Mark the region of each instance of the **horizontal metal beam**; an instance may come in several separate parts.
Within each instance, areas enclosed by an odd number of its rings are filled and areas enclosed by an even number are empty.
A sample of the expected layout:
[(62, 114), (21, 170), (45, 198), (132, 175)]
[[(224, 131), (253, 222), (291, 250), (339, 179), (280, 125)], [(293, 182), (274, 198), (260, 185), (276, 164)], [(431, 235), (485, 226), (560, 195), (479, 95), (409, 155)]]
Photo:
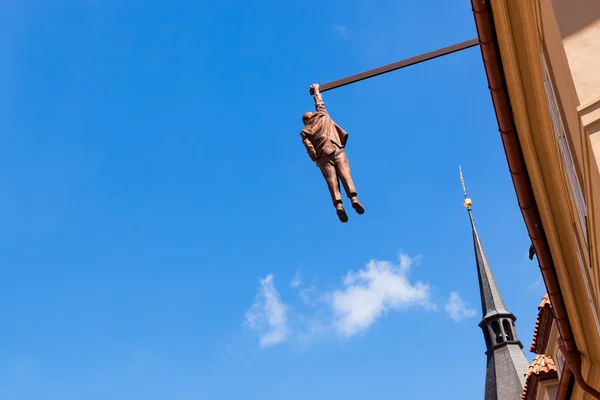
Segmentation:
[(426, 61), (453, 53), (472, 47), (477, 46), (479, 43), (478, 37), (467, 41), (443, 48), (417, 56), (390, 64), (367, 71), (331, 82), (319, 86), (320, 93), (337, 88), (377, 76)]

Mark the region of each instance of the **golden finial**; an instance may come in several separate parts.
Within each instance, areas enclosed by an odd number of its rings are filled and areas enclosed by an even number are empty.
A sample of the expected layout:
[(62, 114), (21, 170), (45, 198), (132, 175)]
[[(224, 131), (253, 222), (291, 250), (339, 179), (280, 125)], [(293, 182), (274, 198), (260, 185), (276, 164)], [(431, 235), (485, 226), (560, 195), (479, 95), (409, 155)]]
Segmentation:
[(469, 210), (472, 205), (472, 201), (467, 195), (466, 185), (465, 184), (462, 172), (462, 169), (460, 165), (459, 166), (460, 178), (462, 185), (465, 199), (464, 200), (463, 205)]

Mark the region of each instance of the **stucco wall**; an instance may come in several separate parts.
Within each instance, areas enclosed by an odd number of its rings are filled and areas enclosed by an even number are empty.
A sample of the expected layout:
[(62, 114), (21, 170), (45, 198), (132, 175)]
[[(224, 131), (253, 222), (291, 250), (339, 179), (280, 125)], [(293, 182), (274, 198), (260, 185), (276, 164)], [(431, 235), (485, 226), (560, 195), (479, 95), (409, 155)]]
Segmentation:
[[(582, 126), (578, 110), (581, 104), (578, 95), (576, 84), (563, 40), (563, 33), (560, 29), (558, 18), (565, 18), (564, 15), (560, 16), (554, 8), (555, 3), (564, 0), (540, 0), (540, 5), (538, 17), (538, 29), (542, 38), (545, 55), (551, 75), (555, 93), (560, 106), (563, 123), (573, 156), (580, 185), (582, 189), (587, 207), (587, 214), (589, 226), (589, 234), (592, 238), (597, 237), (600, 232), (593, 202), (600, 198), (600, 172), (596, 161), (600, 156), (600, 143), (594, 146), (594, 137), (589, 138)], [(593, 268), (590, 272), (594, 297), (598, 297), (600, 290), (600, 268)], [(588, 251), (582, 231), (578, 237), (581, 253), (587, 258)], [(573, 30), (573, 17), (578, 15), (572, 13), (569, 20), (571, 24), (566, 31), (571, 33), (571, 37), (577, 36), (578, 31)], [(584, 73), (593, 75), (594, 69), (588, 66)], [(598, 259), (592, 256), (593, 260), (584, 260), (586, 264)]]
[[(589, 198), (598, 198), (600, 189), (598, 185), (600, 165), (600, 0), (552, 0), (555, 16), (561, 36), (579, 101), (578, 108), (578, 115), (581, 120), (581, 127), (584, 133), (581, 138), (589, 137), (589, 141), (587, 145), (591, 150), (591, 158), (596, 160), (590, 164), (590, 174), (588, 180), (591, 185)], [(597, 262), (593, 271), (596, 296), (600, 296), (600, 268), (598, 264), (600, 231), (598, 217), (592, 211), (592, 223), (596, 239), (592, 244), (592, 253)]]
[(552, 0), (560, 31), (577, 91), (580, 103), (586, 103), (600, 95), (600, 0)]

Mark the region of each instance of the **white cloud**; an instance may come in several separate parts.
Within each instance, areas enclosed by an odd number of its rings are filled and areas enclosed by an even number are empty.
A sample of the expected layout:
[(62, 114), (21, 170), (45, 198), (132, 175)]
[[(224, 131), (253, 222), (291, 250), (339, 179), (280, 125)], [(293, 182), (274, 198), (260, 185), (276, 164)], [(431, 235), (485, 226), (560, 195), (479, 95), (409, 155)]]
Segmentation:
[(459, 322), (464, 319), (473, 317), (476, 315), (476, 311), (468, 306), (461, 298), (458, 292), (451, 292), (450, 296), (445, 308), (450, 318), (455, 321)]
[(336, 336), (348, 338), (368, 330), (375, 322), (389, 311), (402, 311), (412, 308), (418, 308), (428, 311), (434, 311), (438, 308), (431, 300), (430, 286), (426, 283), (410, 281), (409, 276), (412, 268), (421, 259), (401, 253), (397, 265), (389, 261), (370, 260), (364, 268), (357, 271), (350, 271), (343, 277), (341, 289), (330, 291), (320, 291), (316, 286), (314, 279), (310, 286), (304, 286), (298, 270), (290, 284), (297, 289), (298, 298), (294, 307), (284, 304), (279, 293), (275, 287), (272, 273), (260, 280), (260, 288), (253, 305), (246, 313), (246, 326), (259, 333), (261, 347), (273, 346), (290, 340), (302, 347), (309, 347), (312, 342)]
[(302, 282), (300, 276), (300, 269), (297, 269), (296, 273), (291, 282), (291, 286), (294, 288), (297, 288), (302, 285)]
[(334, 315), (334, 328), (339, 336), (350, 337), (366, 330), (379, 318), (389, 310), (402, 310), (415, 306), (421, 307), (429, 310), (435, 309), (435, 305), (431, 302), (429, 285), (421, 282), (411, 283), (408, 278), (408, 273), (418, 258), (412, 258), (405, 254), (399, 254), (400, 264), (395, 265), (387, 261), (379, 261), (371, 260), (365, 268), (356, 272), (350, 271), (343, 280), (344, 289), (335, 291), (329, 295), (330, 305)]
[(535, 282), (531, 283), (528, 287), (529, 290), (534, 290), (541, 286), (543, 283), (543, 278), (540, 276)]
[(348, 32), (348, 29), (346, 25), (340, 24), (334, 24), (333, 27), (334, 31), (339, 35), (341, 36), (345, 36)]
[(305, 288), (299, 291), (299, 296), (304, 304), (310, 307), (315, 307), (320, 299), (321, 295), (318, 291), (314, 283), (309, 287)]
[(274, 285), (274, 279), (273, 274), (269, 274), (265, 278), (260, 280), (260, 288), (253, 305), (246, 313), (246, 323), (250, 328), (259, 332), (261, 347), (266, 347), (278, 344), (286, 341), (289, 334), (287, 319), (287, 306), (281, 301), (281, 297)]
[(317, 289), (314, 278), (311, 286), (306, 287), (306, 286), (303, 287), (304, 283), (300, 276), (300, 269), (297, 269), (296, 273), (291, 282), (291, 287), (298, 289), (298, 295), (304, 304), (310, 307), (315, 307), (321, 298), (321, 293)]

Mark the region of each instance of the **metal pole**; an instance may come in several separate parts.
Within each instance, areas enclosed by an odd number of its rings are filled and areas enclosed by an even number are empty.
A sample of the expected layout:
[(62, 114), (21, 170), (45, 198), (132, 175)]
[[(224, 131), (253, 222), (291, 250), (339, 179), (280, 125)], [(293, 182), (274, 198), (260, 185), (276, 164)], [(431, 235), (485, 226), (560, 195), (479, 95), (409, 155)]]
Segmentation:
[(344, 78), (321, 85), (319, 87), (320, 92), (324, 92), (367, 79), (390, 72), (436, 58), (479, 45), (479, 39), (476, 38), (440, 49), (417, 56), (390, 64), (367, 71)]

